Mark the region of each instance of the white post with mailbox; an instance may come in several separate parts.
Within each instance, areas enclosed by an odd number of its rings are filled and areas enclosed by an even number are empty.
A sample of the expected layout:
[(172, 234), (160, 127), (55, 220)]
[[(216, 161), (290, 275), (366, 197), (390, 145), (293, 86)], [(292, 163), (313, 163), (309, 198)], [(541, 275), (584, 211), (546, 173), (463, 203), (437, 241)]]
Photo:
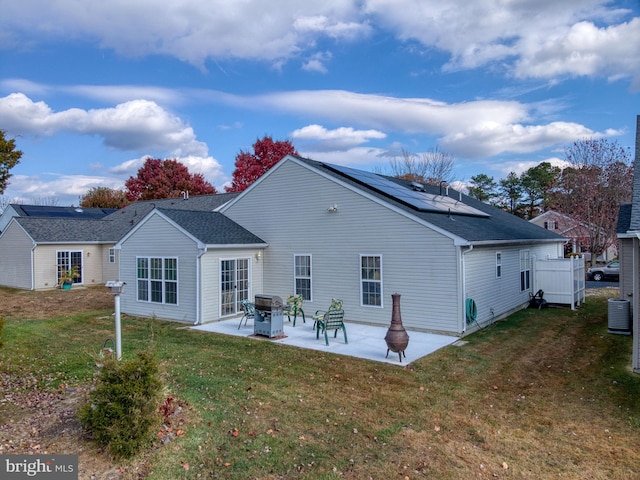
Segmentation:
[(111, 293), (114, 294), (115, 312), (115, 332), (116, 338), (115, 342), (116, 346), (116, 356), (117, 360), (121, 360), (122, 353), (121, 338), (121, 329), (120, 306), (120, 294), (123, 293), (124, 289), (125, 282), (117, 281), (109, 281), (104, 285), (109, 288)]

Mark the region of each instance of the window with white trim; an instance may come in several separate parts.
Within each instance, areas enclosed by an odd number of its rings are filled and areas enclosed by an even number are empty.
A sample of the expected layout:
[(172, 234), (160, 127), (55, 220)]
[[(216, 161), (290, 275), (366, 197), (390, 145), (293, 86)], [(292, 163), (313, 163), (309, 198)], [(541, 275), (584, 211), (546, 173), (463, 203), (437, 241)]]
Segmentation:
[(154, 303), (177, 304), (178, 296), (177, 258), (145, 257), (137, 257), (137, 300), (141, 301)]
[(496, 252), (496, 278), (501, 278), (502, 276), (502, 256), (501, 252)]
[(382, 264), (380, 255), (360, 255), (361, 284), (361, 304), (364, 306), (371, 306), (382, 307)]
[(312, 270), (311, 255), (303, 254), (305, 255), (294, 255), (294, 282), (295, 294), (300, 294), (305, 301), (312, 301)]
[(109, 260), (108, 259), (109, 263), (115, 263), (115, 256), (116, 258), (115, 252), (115, 248), (109, 248), (108, 256)]
[(531, 276), (530, 271), (531, 267), (530, 256), (530, 252), (527, 250), (521, 250), (520, 253), (520, 271), (521, 291), (525, 291), (530, 290), (531, 286), (530, 284), (531, 280)]

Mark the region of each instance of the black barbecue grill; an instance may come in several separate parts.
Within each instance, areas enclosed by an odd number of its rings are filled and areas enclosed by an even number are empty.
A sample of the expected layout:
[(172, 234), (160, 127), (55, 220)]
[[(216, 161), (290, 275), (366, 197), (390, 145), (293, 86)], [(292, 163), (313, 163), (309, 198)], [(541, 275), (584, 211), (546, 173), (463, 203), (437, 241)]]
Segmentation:
[(255, 296), (254, 335), (266, 335), (270, 338), (279, 336), (283, 334), (283, 301), (279, 296), (259, 294)]

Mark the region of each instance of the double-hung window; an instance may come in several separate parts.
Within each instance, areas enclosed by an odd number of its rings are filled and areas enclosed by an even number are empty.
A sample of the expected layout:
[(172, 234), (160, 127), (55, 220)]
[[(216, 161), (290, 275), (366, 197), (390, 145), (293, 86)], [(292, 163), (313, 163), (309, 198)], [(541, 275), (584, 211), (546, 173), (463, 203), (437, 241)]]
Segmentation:
[(363, 306), (371, 306), (382, 307), (382, 263), (380, 255), (360, 255), (361, 284), (361, 302)]
[(147, 257), (137, 257), (137, 297), (138, 301), (142, 301), (156, 303), (177, 304), (178, 294), (177, 258)]
[(502, 276), (502, 256), (501, 252), (496, 252), (496, 278), (501, 278)]
[(312, 270), (311, 255), (303, 254), (294, 256), (294, 282), (295, 294), (300, 294), (305, 301), (312, 301)]

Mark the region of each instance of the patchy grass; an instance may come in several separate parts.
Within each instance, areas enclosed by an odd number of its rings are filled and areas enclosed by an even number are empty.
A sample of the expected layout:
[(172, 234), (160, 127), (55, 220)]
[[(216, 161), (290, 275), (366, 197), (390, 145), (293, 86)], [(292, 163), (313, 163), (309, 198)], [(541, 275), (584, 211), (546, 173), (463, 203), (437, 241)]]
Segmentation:
[[(104, 457), (105, 465), (118, 466), (120, 478), (331, 479), (433, 478), (444, 479), (491, 478), (546, 479), (624, 479), (640, 477), (640, 453), (636, 447), (640, 432), (640, 376), (630, 372), (632, 337), (607, 334), (607, 296), (593, 296), (577, 311), (560, 309), (526, 310), (468, 337), (466, 346), (449, 346), (404, 368), (249, 339), (194, 331), (176, 324), (148, 319), (123, 318), (123, 345), (125, 357), (153, 342), (170, 390), (166, 395), (177, 398), (188, 412), (180, 434), (131, 463), (119, 465)], [(35, 377), (38, 389), (55, 392), (62, 385), (85, 386), (94, 375), (93, 357), (114, 329), (110, 310), (84, 311), (80, 301), (76, 313), (39, 320), (6, 314), (4, 348), (0, 350), (0, 374), (14, 378)], [(0, 416), (9, 408), (0, 402)]]

